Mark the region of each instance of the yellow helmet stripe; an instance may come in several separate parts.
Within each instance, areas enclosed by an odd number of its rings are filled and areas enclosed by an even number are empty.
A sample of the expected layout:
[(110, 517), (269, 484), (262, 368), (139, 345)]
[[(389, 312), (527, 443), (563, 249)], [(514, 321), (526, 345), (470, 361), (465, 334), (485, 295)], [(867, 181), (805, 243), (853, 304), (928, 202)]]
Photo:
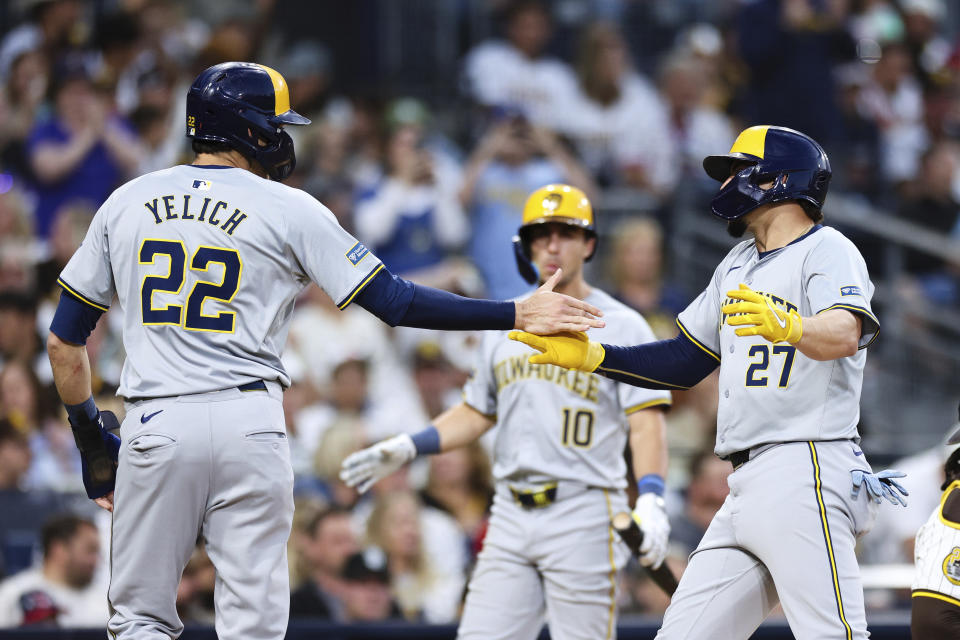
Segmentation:
[(279, 72), (267, 66), (258, 64), (262, 69), (266, 71), (272, 80), (275, 96), (275, 111), (274, 115), (280, 115), (290, 110), (289, 90), (284, 78)]
[(731, 148), (730, 153), (742, 153), (751, 155), (764, 159), (765, 139), (769, 126), (756, 126), (745, 129), (738, 137)]

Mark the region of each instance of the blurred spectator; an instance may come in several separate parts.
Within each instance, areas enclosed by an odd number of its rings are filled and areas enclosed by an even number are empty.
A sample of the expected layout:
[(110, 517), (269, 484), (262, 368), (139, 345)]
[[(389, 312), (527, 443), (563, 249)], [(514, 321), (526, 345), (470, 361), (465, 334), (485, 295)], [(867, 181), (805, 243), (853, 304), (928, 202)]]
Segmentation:
[(940, 33), (947, 13), (943, 0), (900, 0), (899, 4), (902, 12), (905, 29), (906, 43), (914, 62), (914, 66), (924, 80), (928, 83), (934, 80), (933, 76), (937, 75), (946, 64), (951, 52), (951, 42)]
[(140, 23), (133, 14), (121, 11), (100, 15), (95, 25), (91, 43), (98, 54), (94, 67), (96, 80), (105, 86), (115, 87), (115, 102), (120, 113), (128, 114), (136, 107), (138, 100), (138, 76), (140, 72), (135, 63), (141, 48)]
[[(368, 389), (366, 396), (371, 406), (365, 408), (365, 413), (372, 416), (369, 427), (393, 433), (420, 429), (425, 419), (421, 412), (409, 370), (401, 364), (387, 327), (375, 317), (361, 309), (349, 307), (342, 312), (319, 287), (310, 286), (294, 311), (289, 334), (288, 351), (295, 352), (302, 362), (306, 375), (325, 398), (333, 398), (330, 388), (332, 373), (339, 364), (348, 360), (362, 360), (367, 363), (366, 382)], [(317, 335), (325, 335), (325, 340), (316, 340)]]
[(7, 33), (0, 44), (0, 76), (6, 76), (14, 61), (22, 52), (40, 50), (48, 60), (58, 59), (70, 49), (79, 45), (84, 34), (85, 23), (81, 19), (84, 7), (80, 0), (39, 0), (29, 3), (24, 22)]
[(32, 217), (23, 193), (18, 189), (11, 189), (4, 192), (0, 188), (0, 238), (4, 242), (17, 243), (24, 246), (34, 243)]
[(353, 554), (345, 559), (342, 575), (344, 595), (343, 619), (347, 622), (372, 622), (402, 618), (402, 613), (390, 593), (391, 576), (384, 553), (379, 549), (373, 547)]
[(35, 219), (37, 235), (45, 240), (49, 234), (55, 212), (65, 202), (76, 199), (88, 200), (93, 207), (99, 207), (117, 184), (136, 170), (142, 158), (142, 149), (126, 122), (110, 111), (110, 99), (96, 88), (80, 60), (71, 59), (57, 67), (51, 93), (56, 112), (48, 121), (38, 124), (31, 134), (28, 143), (28, 151), (36, 182), (34, 186), (37, 200)]
[(332, 80), (332, 66), (330, 53), (322, 43), (312, 40), (303, 40), (295, 43), (288, 49), (278, 64), (277, 69), (288, 82), (291, 104), (295, 105), (298, 112), (316, 121), (324, 109), (329, 99)]
[(343, 576), (347, 559), (359, 551), (359, 545), (352, 529), (349, 511), (333, 506), (320, 512), (307, 524), (304, 530), (295, 533), (299, 555), (305, 566), (306, 579), (302, 585), (291, 594), (290, 618), (318, 618), (341, 622), (348, 616), (344, 610), (344, 594), (346, 587)]
[(32, 175), (27, 155), (26, 146), (27, 137), (33, 129), (36, 120), (42, 113), (43, 102), (47, 93), (49, 79), (46, 59), (39, 50), (28, 50), (19, 54), (13, 61), (2, 94), (3, 116), (0, 120), (0, 161), (4, 169), (18, 176), (29, 179)]
[(304, 174), (301, 187), (330, 209), (344, 228), (353, 231), (353, 211), (356, 186), (350, 168), (353, 155), (350, 127), (353, 121), (353, 111), (347, 103), (339, 101), (310, 127), (303, 145), (296, 148), (304, 150), (298, 153), (298, 165), (302, 161)]
[(546, 4), (540, 0), (509, 0), (503, 12), (503, 29), (506, 39), (482, 42), (469, 52), (465, 61), (465, 78), (470, 96), (478, 104), (486, 108), (503, 107), (519, 109), (536, 126), (555, 127), (564, 106), (556, 97), (566, 95), (575, 82), (571, 69), (563, 62), (545, 54), (552, 34), (552, 21)]
[(213, 564), (202, 545), (198, 545), (194, 550), (183, 571), (177, 591), (176, 602), (177, 613), (183, 623), (188, 625), (193, 624), (214, 625), (214, 591), (216, 583), (216, 571)]
[[(901, 216), (943, 236), (949, 236), (955, 230), (960, 219), (960, 208), (954, 188), (955, 181), (960, 174), (960, 148), (954, 141), (946, 141), (935, 144), (923, 155), (915, 184), (911, 188), (908, 196), (903, 199), (900, 211)], [(942, 271), (947, 265), (940, 259), (920, 252), (911, 251), (907, 253), (906, 267), (909, 272), (915, 274), (931, 274)]]
[(686, 557), (697, 547), (711, 521), (724, 502), (729, 492), (727, 478), (733, 470), (730, 463), (715, 456), (711, 446), (699, 451), (689, 462), (689, 481), (686, 491), (683, 513), (673, 519), (671, 523), (671, 554)]
[(424, 147), (424, 132), (421, 125), (404, 123), (388, 130), (385, 141), (385, 174), (378, 184), (361, 196), (356, 205), (355, 222), (358, 238), (367, 244), (392, 272), (434, 286), (449, 287), (451, 269), (445, 258), (466, 240), (468, 229), (461, 204), (458, 199), (459, 171), (456, 166)]
[(481, 139), (469, 158), (465, 169), (461, 199), (468, 211), (471, 220), (470, 255), (485, 281), (489, 298), (508, 299), (529, 292), (531, 288), (512, 266), (516, 264), (511, 240), (522, 222), (522, 209), (529, 193), (551, 182), (561, 182), (582, 188), (590, 195), (595, 191), (589, 172), (580, 163), (549, 130), (533, 126), (517, 112), (504, 111)]
[(668, 129), (665, 114), (655, 88), (646, 79), (631, 68), (628, 49), (620, 30), (610, 23), (595, 23), (587, 28), (582, 35), (576, 69), (577, 83), (571, 96), (559, 94), (556, 101), (564, 104), (557, 122), (557, 129), (572, 140), (584, 164), (602, 186), (620, 184), (628, 180), (631, 185), (662, 193), (672, 188), (674, 165), (672, 142), (667, 134)]
[(45, 346), (40, 340), (36, 325), (37, 302), (31, 293), (16, 291), (0, 291), (0, 366), (13, 361), (21, 362), (32, 368), (33, 372), (43, 380), (52, 381), (52, 376), (45, 353)]
[(0, 292), (32, 292), (36, 286), (36, 279), (35, 264), (38, 252), (32, 243), (25, 244), (14, 239), (7, 240), (3, 238), (0, 242)]
[(848, 2), (820, 2), (816, 0), (758, 0), (741, 4), (737, 18), (739, 50), (751, 73), (743, 103), (746, 123), (753, 124), (772, 122), (802, 131), (829, 148), (839, 132), (839, 121), (831, 68), (835, 63), (852, 58), (854, 50), (853, 43), (844, 26), (848, 13)]
[(705, 93), (710, 87), (709, 68), (701, 59), (691, 55), (675, 54), (664, 61), (660, 71), (659, 85), (667, 111), (670, 145), (676, 149), (677, 169), (682, 177), (685, 190), (691, 183), (704, 185), (702, 191), (716, 192), (716, 185), (702, 170), (702, 160), (708, 155), (727, 152), (736, 137), (728, 118), (717, 109), (705, 102)]
[(881, 168), (884, 179), (897, 186), (916, 175), (920, 157), (929, 142), (923, 124), (924, 107), (921, 86), (913, 73), (908, 50), (900, 43), (888, 43), (883, 46), (881, 58), (872, 68), (872, 77), (860, 93), (859, 107), (862, 113), (876, 124), (880, 131), (881, 149)]
[(379, 494), (367, 524), (367, 538), (369, 542), (383, 549), (386, 554), (393, 593), (405, 618), (409, 620), (423, 620), (430, 623), (449, 622), (457, 616), (465, 579), (462, 571), (442, 571), (436, 557), (439, 549), (426, 545), (422, 532), (420, 500), (407, 490)]
[(425, 505), (434, 507), (451, 515), (459, 525), (472, 560), (480, 550), (486, 529), (488, 515), (494, 492), (491, 476), (491, 465), (489, 455), (478, 440), (465, 447), (460, 447), (429, 457), (430, 470), (427, 483), (420, 495)]
[(430, 340), (423, 340), (417, 344), (413, 356), (412, 368), (413, 376), (425, 418), (431, 420), (460, 400), (459, 391), (465, 381), (465, 375), (452, 365), (437, 342)]
[(98, 532), (92, 521), (72, 515), (64, 515), (48, 521), (43, 528), (43, 565), (10, 577), (0, 583), (0, 628), (43, 626), (66, 627), (104, 627), (109, 617), (106, 586), (93, 581), (100, 552)]
[(858, 194), (877, 205), (884, 195), (884, 183), (880, 166), (881, 157), (880, 133), (876, 122), (861, 108), (861, 94), (870, 81), (870, 67), (862, 62), (852, 62), (837, 68), (838, 99), (842, 128), (839, 140), (828, 151), (834, 173), (835, 184), (844, 190)]
[(363, 425), (357, 422), (344, 421), (331, 426), (321, 436), (314, 460), (314, 472), (323, 490), (323, 496), (329, 504), (349, 509), (354, 507), (359, 496), (356, 490), (345, 485), (339, 478), (339, 470), (342, 460), (351, 453), (361, 448), (367, 442), (363, 437)]
[(74, 203), (66, 202), (56, 213), (52, 224), (48, 246), (49, 258), (36, 266), (37, 275), (36, 290), (41, 299), (55, 301), (59, 299), (61, 289), (57, 283), (60, 274), (83, 240), (96, 211), (85, 203)]
[(675, 336), (677, 331), (674, 319), (687, 305), (688, 297), (677, 287), (665, 281), (663, 260), (664, 242), (662, 229), (657, 222), (649, 218), (628, 219), (620, 223), (610, 236), (613, 242), (608, 269), (614, 297), (642, 314), (658, 337), (665, 339)]
[(31, 463), (31, 454), (27, 436), (4, 417), (0, 417), (0, 513), (6, 514), (0, 521), (0, 577), (13, 574), (27, 567), (32, 563), (34, 550), (39, 548), (41, 526), (51, 515), (66, 510), (66, 500), (61, 496), (50, 491), (33, 489), (27, 490), (25, 479)]
[(0, 372), (0, 409), (9, 420), (28, 436), (32, 455), (32, 463), (27, 478), (27, 483), (30, 488), (52, 489), (59, 492), (82, 492), (80, 457), (75, 445), (73, 435), (66, 422), (55, 419), (51, 411), (57, 406), (26, 364), (17, 360), (6, 364)]

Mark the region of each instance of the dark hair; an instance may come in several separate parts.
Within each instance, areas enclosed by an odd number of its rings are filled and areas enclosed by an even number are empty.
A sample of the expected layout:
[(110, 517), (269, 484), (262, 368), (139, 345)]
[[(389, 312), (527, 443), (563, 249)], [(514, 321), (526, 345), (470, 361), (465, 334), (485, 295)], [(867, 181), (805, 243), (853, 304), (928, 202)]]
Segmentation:
[(191, 144), (193, 152), (197, 154), (205, 153), (209, 154), (222, 153), (226, 153), (232, 151), (239, 151), (228, 143), (224, 142), (217, 142), (193, 139)]
[(945, 481), (941, 487), (941, 491), (945, 490), (953, 482), (960, 479), (960, 448), (957, 448), (948, 458), (944, 466)]
[(325, 520), (334, 516), (349, 516), (351, 512), (344, 508), (337, 506), (330, 506), (316, 513), (307, 523), (304, 532), (312, 538), (316, 536), (318, 530)]
[(798, 200), (798, 202), (808, 217), (815, 223), (819, 223), (823, 221), (823, 215), (821, 209), (806, 200)]
[(96, 529), (96, 527), (92, 520), (72, 514), (65, 514), (52, 517), (44, 525), (42, 529), (42, 546), (44, 558), (48, 555), (53, 545), (57, 543), (68, 543), (77, 533), (81, 527), (86, 526)]

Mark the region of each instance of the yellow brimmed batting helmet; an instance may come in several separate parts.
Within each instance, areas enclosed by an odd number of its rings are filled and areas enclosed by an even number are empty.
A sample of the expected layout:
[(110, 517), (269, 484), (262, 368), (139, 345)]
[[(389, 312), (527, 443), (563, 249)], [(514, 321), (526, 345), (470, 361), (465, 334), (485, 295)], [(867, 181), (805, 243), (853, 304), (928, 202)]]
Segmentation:
[[(518, 230), (518, 235), (513, 238), (518, 267), (522, 276), (531, 284), (537, 280), (536, 270), (531, 261), (530, 245), (532, 228), (537, 225), (548, 223), (557, 223), (566, 224), (583, 229), (588, 237), (597, 238), (594, 215), (591, 204), (585, 193), (580, 189), (569, 185), (556, 183), (547, 185), (536, 190), (528, 198), (523, 209), (522, 223)], [(586, 260), (590, 261), (596, 250), (596, 242), (593, 250)]]

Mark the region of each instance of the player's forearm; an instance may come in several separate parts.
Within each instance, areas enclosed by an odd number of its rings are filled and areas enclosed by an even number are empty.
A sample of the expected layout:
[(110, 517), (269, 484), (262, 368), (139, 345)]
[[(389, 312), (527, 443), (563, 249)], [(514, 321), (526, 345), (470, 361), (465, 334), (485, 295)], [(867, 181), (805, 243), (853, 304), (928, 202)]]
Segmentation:
[(831, 360), (854, 355), (857, 353), (862, 321), (860, 317), (844, 309), (833, 309), (814, 316), (803, 318), (801, 339), (795, 345), (800, 352), (811, 359), (821, 361)]
[(67, 405), (78, 405), (88, 400), (92, 396), (91, 378), (89, 361), (85, 346), (72, 344), (61, 340), (55, 333), (50, 333), (47, 342), (47, 349), (57, 390), (63, 403)]
[(464, 402), (446, 411), (432, 422), (439, 434), (439, 447), (441, 452), (447, 451), (468, 445), (478, 439), (496, 423), (492, 418), (481, 413)]
[(677, 338), (627, 347), (604, 345), (604, 358), (597, 367), (596, 372), (615, 380), (636, 386), (654, 389), (686, 389), (692, 387), (714, 370), (720, 363), (713, 355), (705, 352), (681, 333)]
[(657, 475), (662, 479), (667, 475), (668, 453), (666, 434), (666, 426), (662, 409), (656, 407), (637, 412), (627, 417), (630, 427), (629, 438), (634, 476), (639, 480), (651, 474)]

